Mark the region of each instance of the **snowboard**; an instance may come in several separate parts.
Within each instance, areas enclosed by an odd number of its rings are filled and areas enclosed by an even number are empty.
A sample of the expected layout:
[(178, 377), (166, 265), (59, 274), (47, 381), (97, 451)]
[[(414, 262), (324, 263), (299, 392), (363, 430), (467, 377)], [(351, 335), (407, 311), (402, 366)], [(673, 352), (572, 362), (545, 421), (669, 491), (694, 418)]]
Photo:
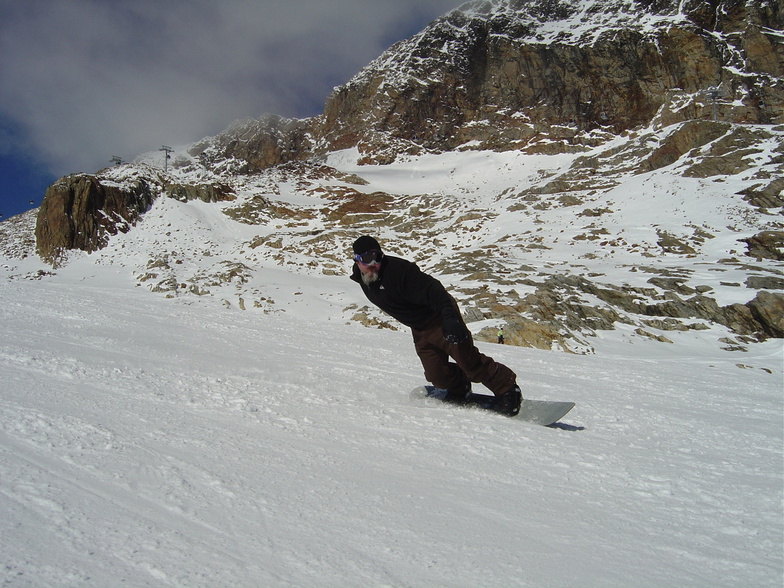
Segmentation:
[[(544, 426), (553, 426), (576, 405), (572, 402), (548, 401), (539, 400), (523, 399), (519, 414), (514, 417), (506, 417), (522, 420)], [(479, 408), (493, 411), (498, 402), (495, 396), (484, 395), (471, 392), (468, 396), (465, 406)], [(414, 389), (411, 393), (411, 397), (415, 399), (429, 398), (444, 401), (445, 390), (426, 385)]]

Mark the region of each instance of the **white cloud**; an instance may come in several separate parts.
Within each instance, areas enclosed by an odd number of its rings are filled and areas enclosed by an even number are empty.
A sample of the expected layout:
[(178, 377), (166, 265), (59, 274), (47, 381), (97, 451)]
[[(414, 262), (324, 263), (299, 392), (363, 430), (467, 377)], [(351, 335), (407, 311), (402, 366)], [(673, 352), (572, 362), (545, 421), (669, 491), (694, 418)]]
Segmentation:
[(55, 174), (94, 170), (107, 164), (111, 154), (128, 158), (163, 144), (186, 143), (220, 131), (236, 119), (272, 112), (288, 116), (309, 116), (319, 112), (332, 86), (344, 82), (394, 42), (423, 28), (429, 21), (461, 4), (460, 0), (257, 0), (189, 0), (110, 2), (103, 0), (28, 1), (3, 3), (0, 7), (0, 114), (27, 131), (30, 143)]

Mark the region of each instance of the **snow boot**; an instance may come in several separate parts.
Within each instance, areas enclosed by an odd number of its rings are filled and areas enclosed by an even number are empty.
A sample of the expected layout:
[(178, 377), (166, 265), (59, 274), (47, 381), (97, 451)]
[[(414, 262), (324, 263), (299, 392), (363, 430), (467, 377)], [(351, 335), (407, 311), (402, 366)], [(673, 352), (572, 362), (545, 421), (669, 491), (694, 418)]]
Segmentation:
[(519, 413), (522, 401), (522, 394), (519, 386), (515, 385), (504, 394), (498, 397), (498, 401), (494, 409), (498, 412), (511, 417), (515, 416)]
[(459, 388), (447, 390), (443, 397), (443, 401), (458, 405), (464, 405), (468, 403), (468, 397), (471, 392), (471, 383), (467, 382), (465, 385)]

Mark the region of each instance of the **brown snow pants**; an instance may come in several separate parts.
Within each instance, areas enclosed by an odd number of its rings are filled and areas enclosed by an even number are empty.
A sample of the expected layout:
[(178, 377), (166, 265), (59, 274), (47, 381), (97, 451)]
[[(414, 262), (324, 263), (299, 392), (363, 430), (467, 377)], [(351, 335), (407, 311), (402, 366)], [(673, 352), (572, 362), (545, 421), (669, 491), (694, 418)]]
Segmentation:
[[(459, 392), (465, 389), (469, 382), (481, 383), (497, 396), (504, 395), (516, 382), (516, 375), (510, 368), (481, 353), (476, 347), (470, 335), (467, 340), (455, 345), (444, 340), (440, 317), (435, 317), (433, 321), (421, 329), (412, 329), (413, 338), (416, 352), (423, 366), (426, 380), (438, 388)], [(454, 362), (450, 362), (450, 357)]]

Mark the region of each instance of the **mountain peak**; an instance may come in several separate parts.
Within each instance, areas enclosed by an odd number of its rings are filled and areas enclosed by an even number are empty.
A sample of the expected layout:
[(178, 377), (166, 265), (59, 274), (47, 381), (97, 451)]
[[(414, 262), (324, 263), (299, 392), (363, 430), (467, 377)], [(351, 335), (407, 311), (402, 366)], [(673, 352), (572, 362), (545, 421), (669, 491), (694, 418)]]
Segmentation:
[(657, 116), (663, 125), (711, 116), (710, 89), (721, 93), (721, 120), (764, 123), (782, 119), (784, 89), (780, 77), (784, 69), (778, 50), (780, 37), (768, 27), (782, 22), (779, 9), (763, 1), (716, 0), (711, 2), (552, 0), (499, 0), (468, 3), (434, 21), (419, 34), (393, 45), (346, 84), (335, 89), (313, 129), (316, 150), (328, 151), (357, 145), (367, 161), (386, 163), (402, 153), (440, 152), (460, 148), (504, 150), (525, 149), (531, 152), (569, 151), (595, 145), (594, 131), (616, 134), (650, 125)]

